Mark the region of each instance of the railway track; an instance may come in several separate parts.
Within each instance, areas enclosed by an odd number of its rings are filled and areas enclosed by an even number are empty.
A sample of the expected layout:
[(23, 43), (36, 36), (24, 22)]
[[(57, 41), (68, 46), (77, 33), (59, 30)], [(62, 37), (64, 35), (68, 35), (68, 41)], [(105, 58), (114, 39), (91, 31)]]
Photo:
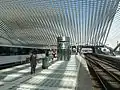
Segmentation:
[(92, 75), (91, 76), (93, 84), (94, 90), (120, 90), (120, 78), (114, 74), (110, 71), (109, 72), (108, 65), (105, 65), (105, 62), (104, 65), (102, 61), (101, 63), (100, 60), (95, 58), (94, 56), (85, 55), (87, 56), (84, 58), (86, 58), (89, 69)]
[(117, 68), (119, 71), (120, 69), (120, 60), (117, 58), (112, 58), (112, 60), (109, 56), (108, 59), (106, 56), (102, 57), (101, 55), (94, 55), (94, 57), (95, 57), (110, 64)]
[[(111, 60), (111, 63), (107, 62), (108, 61), (103, 59), (93, 56), (95, 57), (91, 56), (92, 58), (93, 59), (101, 64), (102, 64), (102, 67), (103, 65), (105, 69), (106, 69), (120, 79), (120, 68), (115, 66), (114, 63), (113, 65)], [(117, 60), (116, 62), (117, 64), (116, 65), (119, 66), (119, 62)], [(114, 61), (115, 61), (115, 60), (114, 59)]]

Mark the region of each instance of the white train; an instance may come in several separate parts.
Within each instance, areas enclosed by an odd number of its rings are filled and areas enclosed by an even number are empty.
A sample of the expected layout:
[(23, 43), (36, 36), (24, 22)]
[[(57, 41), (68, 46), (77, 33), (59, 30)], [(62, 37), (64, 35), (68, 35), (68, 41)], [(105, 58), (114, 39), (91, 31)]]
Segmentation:
[(93, 53), (93, 52), (92, 48), (82, 48), (81, 51), (81, 53)]
[(101, 48), (101, 51), (106, 54), (110, 54), (110, 50), (106, 48)]
[[(30, 48), (26, 48), (14, 47), (6, 47), (0, 46), (0, 67), (4, 66), (3, 67), (5, 66), (3, 65), (12, 64), (10, 63), (14, 64), (20, 62), (18, 63), (22, 62), (21, 63), (26, 61), (26, 59), (30, 57), (29, 53), (34, 49)], [(37, 57), (38, 58), (44, 58), (45, 56), (45, 50), (36, 49)]]
[[(27, 61), (25, 60), (31, 56), (29, 55), (14, 55), (16, 56), (12, 55), (14, 56), (0, 56), (0, 65), (14, 63), (19, 62), (23, 63), (21, 62)], [(37, 58), (39, 59), (40, 58), (44, 58), (45, 56), (45, 54), (37, 54)]]

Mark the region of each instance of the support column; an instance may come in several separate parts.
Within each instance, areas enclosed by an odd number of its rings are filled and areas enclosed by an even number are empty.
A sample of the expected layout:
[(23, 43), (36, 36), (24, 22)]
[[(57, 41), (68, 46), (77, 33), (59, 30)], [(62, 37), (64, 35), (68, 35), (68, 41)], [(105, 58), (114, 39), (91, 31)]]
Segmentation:
[(70, 38), (68, 37), (62, 36), (64, 37), (58, 37), (57, 40), (57, 48), (58, 60), (69, 60), (70, 58)]
[(94, 53), (98, 54), (99, 52), (98, 47), (92, 47), (93, 50), (93, 54)]
[(92, 47), (93, 53), (98, 53), (96, 51), (96, 47)]

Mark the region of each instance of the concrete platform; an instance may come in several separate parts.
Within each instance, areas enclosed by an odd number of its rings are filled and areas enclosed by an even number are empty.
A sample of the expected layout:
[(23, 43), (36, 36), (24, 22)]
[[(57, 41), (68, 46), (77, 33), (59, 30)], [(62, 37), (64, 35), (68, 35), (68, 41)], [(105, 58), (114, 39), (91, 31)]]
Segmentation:
[[(37, 65), (36, 74), (32, 75), (30, 73), (30, 65), (28, 64), (16, 66), (15, 67), (6, 69), (0, 70), (0, 90), (91, 90), (89, 78), (88, 79), (89, 73), (86, 71), (88, 70), (85, 63), (81, 58), (82, 57), (78, 56), (72, 55), (70, 59), (70, 61), (58, 61), (51, 65), (48, 69), (44, 69), (44, 70), (41, 68), (42, 64), (40, 63)], [(79, 84), (76, 83), (78, 82)], [(81, 62), (81, 64), (79, 63)], [(80, 64), (80, 67), (79, 65)]]
[(41, 67), (42, 64), (40, 62), (37, 66), (36, 74), (34, 75), (30, 75), (30, 65), (28, 64), (17, 66), (11, 68), (0, 70), (0, 90), (75, 90), (76, 85), (77, 73), (77, 66), (75, 60), (75, 56), (71, 56), (71, 57), (70, 61), (58, 61), (53, 64), (47, 69), (42, 70)]
[(78, 60), (81, 62), (80, 64), (78, 77), (77, 82), (78, 82), (77, 86), (77, 90), (93, 90), (92, 87), (92, 82), (90, 76), (89, 70), (87, 65), (86, 60), (79, 55), (77, 55), (76, 58)]

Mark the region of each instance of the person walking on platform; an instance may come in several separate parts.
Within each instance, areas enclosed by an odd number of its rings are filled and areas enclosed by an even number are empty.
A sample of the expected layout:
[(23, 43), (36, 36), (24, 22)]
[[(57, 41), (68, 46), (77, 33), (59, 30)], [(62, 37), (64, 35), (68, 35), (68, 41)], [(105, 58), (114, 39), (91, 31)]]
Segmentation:
[(31, 70), (31, 74), (33, 74), (34, 73), (35, 75), (35, 69), (37, 64), (36, 60), (37, 56), (35, 52), (31, 52), (33, 53), (30, 55), (30, 60)]
[(52, 62), (53, 62), (56, 54), (55, 50), (53, 50), (52, 53)]

